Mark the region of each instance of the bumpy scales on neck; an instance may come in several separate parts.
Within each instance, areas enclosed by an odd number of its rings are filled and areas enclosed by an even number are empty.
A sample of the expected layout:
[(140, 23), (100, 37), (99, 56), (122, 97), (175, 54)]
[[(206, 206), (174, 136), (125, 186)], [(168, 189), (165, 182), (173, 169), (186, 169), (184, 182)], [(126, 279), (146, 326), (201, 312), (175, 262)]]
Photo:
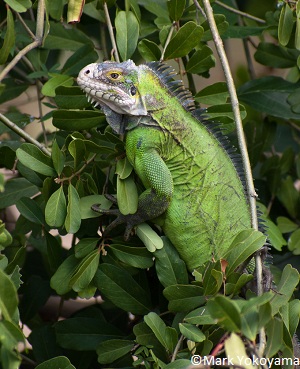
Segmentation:
[(108, 62), (97, 64), (90, 64), (81, 71), (78, 77), (78, 83), (94, 103), (100, 105), (106, 116), (108, 122), (118, 134), (121, 130), (122, 116), (126, 115), (126, 154), (135, 171), (145, 186), (145, 191), (140, 195), (137, 214), (119, 216), (114, 224), (127, 223), (127, 231), (143, 221), (152, 220), (161, 226), (168, 237), (174, 245), (190, 270), (210, 260), (221, 258), (227, 251), (234, 237), (242, 230), (251, 227), (251, 218), (242, 180), (238, 169), (237, 158), (223, 136), (204, 121), (199, 112), (195, 110), (191, 94), (177, 81), (173, 80), (173, 73), (166, 65), (159, 63), (152, 63), (136, 66), (131, 60), (121, 63)]

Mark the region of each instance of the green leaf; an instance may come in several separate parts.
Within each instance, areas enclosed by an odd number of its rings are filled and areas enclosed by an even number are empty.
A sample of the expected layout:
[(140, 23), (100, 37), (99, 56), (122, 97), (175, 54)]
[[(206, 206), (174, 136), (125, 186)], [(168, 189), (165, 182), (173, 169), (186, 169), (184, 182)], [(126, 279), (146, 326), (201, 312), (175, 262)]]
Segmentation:
[(93, 41), (88, 36), (78, 29), (74, 28), (75, 27), (70, 28), (66, 28), (62, 23), (58, 22), (50, 22), (50, 32), (47, 36), (44, 43), (43, 47), (47, 49), (63, 50), (67, 50), (76, 51), (83, 46), (89, 44), (93, 47)]
[(69, 143), (68, 148), (68, 150), (74, 159), (74, 169), (78, 169), (78, 168), (82, 162), (83, 161), (85, 161), (86, 149), (85, 145), (84, 140), (80, 139), (74, 139)]
[(68, 197), (67, 214), (65, 220), (65, 227), (68, 233), (74, 234), (75, 233), (79, 230), (81, 223), (80, 202), (79, 204), (80, 199), (76, 189), (75, 188), (72, 184), (69, 184), (68, 191)]
[(104, 195), (91, 195), (80, 198), (80, 205), (81, 219), (86, 219), (93, 218), (101, 216), (101, 214), (96, 212), (91, 209), (92, 205), (97, 205), (102, 209), (106, 210), (110, 208), (112, 204), (112, 202), (107, 199)]
[(0, 208), (5, 208), (14, 204), (21, 198), (24, 197), (29, 197), (33, 196), (37, 194), (39, 190), (35, 185), (33, 185), (24, 178), (18, 178), (7, 181), (6, 183), (4, 192), (0, 193)]
[(132, 171), (134, 169), (128, 160), (126, 156), (125, 158), (118, 160), (116, 165), (116, 169), (115, 173), (119, 175), (120, 179), (123, 179), (121, 180), (128, 178)]
[(300, 255), (300, 228), (293, 232), (289, 238), (288, 243), (288, 249), (293, 252), (294, 255)]
[(286, 119), (299, 119), (300, 115), (293, 112), (289, 103), (287, 103), (287, 99), (291, 93), (297, 89), (297, 85), (289, 82), (279, 77), (271, 76), (265, 77), (250, 81), (241, 86), (238, 90), (238, 96), (241, 102), (245, 103), (257, 110), (268, 114)]
[(70, 57), (68, 59), (64, 65), (61, 71), (61, 73), (66, 75), (77, 76), (81, 69), (87, 65), (91, 63), (95, 62), (98, 60), (98, 56), (97, 52), (96, 52), (93, 44), (86, 44), (81, 47)]
[[(229, 26), (222, 35), (222, 39), (238, 38), (239, 39), (246, 38), (250, 36), (259, 36), (265, 31), (266, 27), (258, 26), (260, 27), (250, 26), (244, 26), (246, 25), (241, 26), (229, 25)], [(224, 27), (225, 29), (226, 25), (222, 25), (222, 29)]]
[(54, 97), (56, 88), (62, 86), (72, 86), (74, 81), (73, 77), (72, 77), (68, 75), (58, 74), (53, 74), (55, 73), (49, 75), (52, 77), (43, 85), (41, 92), (46, 96), (50, 97)]
[(31, 275), (28, 279), (23, 289), (23, 294), (19, 309), (20, 309), (20, 316), (25, 325), (39, 312), (39, 311), (45, 304), (53, 292), (50, 287), (48, 280), (44, 280), (39, 276), (35, 275)]
[(63, 170), (65, 161), (65, 156), (61, 149), (59, 147), (56, 140), (54, 140), (52, 146), (51, 158), (52, 158), (53, 165), (58, 175), (60, 176)]
[(146, 248), (138, 247), (127, 246), (119, 244), (111, 244), (110, 249), (119, 260), (128, 265), (138, 268), (146, 269), (151, 267), (153, 264), (153, 256)]
[(254, 55), (256, 61), (262, 64), (270, 67), (279, 68), (290, 68), (296, 65), (297, 59), (299, 54), (298, 50), (288, 49), (281, 46), (266, 42), (261, 42), (258, 46), (257, 50)]
[(15, 36), (14, 21), (13, 16), (11, 11), (8, 7), (7, 9), (6, 30), (6, 31), (3, 44), (0, 50), (0, 65), (2, 65), (7, 62), (6, 61), (15, 43)]
[(293, 112), (297, 114), (299, 114), (300, 112), (300, 104), (299, 102), (300, 90), (299, 88), (295, 90), (289, 95), (288, 94), (287, 101), (289, 105), (290, 105)]
[(61, 353), (61, 351), (56, 342), (56, 338), (54, 328), (49, 325), (41, 325), (43, 326), (34, 327), (28, 338), (28, 340), (32, 347), (33, 352), (35, 359), (39, 362), (43, 362), (49, 359), (49, 358), (53, 358)]
[[(253, 279), (253, 275), (242, 273), (244, 274), (235, 273), (231, 273), (226, 280), (225, 288), (226, 294), (227, 295), (231, 295), (233, 296), (239, 293), (244, 286)], [(233, 277), (233, 282), (231, 282), (231, 281)]]
[(70, 281), (76, 270), (79, 263), (78, 259), (73, 255), (70, 255), (59, 267), (54, 274), (51, 279), (50, 282), (51, 287), (60, 295), (64, 295), (65, 294), (71, 290)]
[(56, 104), (59, 109), (80, 109), (89, 108), (90, 104), (87, 100), (86, 96), (80, 88), (76, 86), (67, 87), (63, 86), (59, 86), (55, 91), (56, 95), (55, 94), (54, 100)]
[(42, 188), (43, 186), (43, 181), (41, 176), (33, 170), (27, 167), (19, 161), (18, 160), (17, 167), (17, 168), (22, 177), (23, 177), (29, 181), (32, 184), (38, 187), (38, 188)]
[(136, 233), (137, 235), (144, 244), (148, 250), (149, 252), (153, 252), (163, 247), (163, 242), (160, 236), (146, 223), (142, 223), (136, 226)]
[(297, 327), (298, 327), (300, 315), (300, 301), (297, 299), (290, 301), (288, 305), (289, 315), (289, 323), (287, 326), (288, 329), (291, 336), (293, 337), (296, 332)]
[(115, 19), (116, 35), (116, 40), (119, 52), (122, 60), (124, 61), (130, 58), (135, 50), (137, 45), (138, 38), (139, 32), (139, 24), (133, 12), (129, 11), (125, 12), (126, 11), (119, 11)]
[(209, 46), (204, 45), (201, 49), (196, 51), (189, 60), (186, 67), (186, 71), (190, 73), (200, 74), (206, 72), (211, 68), (215, 66), (215, 59), (213, 55), (213, 52)]
[(117, 196), (118, 206), (121, 213), (125, 215), (131, 214), (135, 214), (137, 210), (138, 206), (138, 193), (136, 185), (132, 175), (124, 179), (121, 179), (119, 175), (117, 178)]
[[(234, 120), (234, 116), (232, 111), (232, 107), (230, 103), (225, 103), (227, 104), (222, 104), (211, 106), (207, 108), (206, 113), (209, 117), (210, 119), (214, 119), (224, 117), (231, 118), (229, 119)], [(243, 119), (245, 118), (247, 114), (245, 108), (241, 105), (240, 104), (240, 108), (241, 118)]]
[(203, 285), (204, 289), (203, 293), (206, 295), (213, 295), (217, 293), (220, 289), (223, 283), (223, 274), (221, 270), (221, 265), (220, 263), (216, 263), (216, 265), (210, 265), (205, 272), (203, 280)]
[(287, 178), (281, 181), (281, 184), (277, 194), (279, 199), (281, 202), (285, 207), (291, 216), (292, 218), (296, 218), (298, 214), (299, 210), (299, 200), (300, 198), (299, 193), (296, 189), (294, 185), (294, 182), (291, 176), (288, 176)]
[(160, 60), (161, 55), (161, 51), (159, 47), (155, 42), (146, 39), (142, 39), (138, 44), (138, 50), (143, 59), (148, 62), (151, 61), (156, 61)]
[(62, 257), (63, 249), (61, 245), (60, 240), (59, 238), (54, 236), (47, 232), (45, 232), (46, 245), (47, 251), (47, 263), (48, 263), (51, 275), (55, 273), (62, 261)]
[(83, 258), (92, 252), (98, 244), (99, 240), (98, 238), (82, 238), (75, 246), (75, 255), (77, 259)]
[(236, 334), (235, 333), (231, 333), (230, 337), (226, 339), (224, 344), (225, 348), (226, 356), (229, 358), (230, 362), (236, 365), (241, 365), (243, 368), (248, 369), (253, 369), (257, 368), (252, 365), (251, 360), (248, 356), (246, 352), (245, 345), (241, 338)]
[(240, 312), (237, 307), (235, 303), (228, 298), (224, 296), (217, 296), (214, 298), (209, 300), (207, 304), (207, 308), (212, 318), (217, 319), (219, 325), (229, 332), (240, 332), (241, 327), (241, 323)]
[(0, 104), (2, 104), (15, 98), (22, 94), (25, 90), (26, 91), (29, 86), (29, 83), (21, 83), (23, 84), (17, 83), (16, 79), (9, 78), (7, 78), (2, 81), (3, 82), (0, 86)]
[(179, 21), (182, 16), (183, 13), (185, 8), (185, 2), (180, 0), (169, 0), (167, 3), (170, 19), (174, 21)]
[(271, 357), (275, 355), (280, 349), (282, 347), (283, 341), (283, 321), (275, 316), (267, 325), (266, 328), (266, 333), (268, 337), (267, 344), (264, 355), (266, 356), (264, 357)]
[[(300, 48), (300, 23), (299, 10), (297, 10), (296, 13), (296, 22), (295, 39), (295, 47), (298, 51)], [(298, 3), (297, 4), (298, 6)]]
[(36, 366), (36, 369), (76, 369), (71, 363), (67, 357), (61, 356), (57, 356), (59, 357), (52, 358)]
[(99, 264), (100, 255), (99, 250), (94, 250), (94, 251), (87, 255), (80, 263), (77, 267), (75, 272), (69, 282), (70, 285), (75, 292), (78, 292), (86, 288), (90, 283), (95, 275), (96, 272)]
[(148, 294), (135, 280), (127, 271), (116, 266), (108, 264), (101, 264), (97, 272), (94, 280), (98, 288), (102, 294), (117, 306), (126, 311), (130, 311), (131, 313), (143, 315), (149, 312), (151, 305)]
[(286, 245), (287, 243), (285, 239), (283, 238), (282, 234), (277, 226), (269, 219), (265, 219), (264, 221), (264, 225), (266, 226), (268, 238), (271, 244), (276, 250), (281, 251), (282, 247)]
[(242, 334), (252, 341), (255, 340), (256, 337), (259, 331), (259, 314), (256, 308), (255, 307), (245, 313), (241, 317), (241, 326), (242, 324), (241, 330)]
[(21, 163), (27, 167), (37, 172), (46, 176), (55, 176), (56, 172), (55, 172), (51, 158), (43, 153), (39, 148), (32, 144), (28, 143), (24, 143), (17, 149), (16, 154)]
[(177, 341), (177, 333), (175, 329), (173, 328), (167, 327), (164, 322), (156, 313), (152, 312), (150, 312), (150, 313), (143, 317), (146, 324), (150, 327), (153, 332), (158, 340), (162, 345), (168, 352), (172, 352), (174, 349), (176, 345)]
[(299, 282), (299, 274), (297, 270), (290, 265), (286, 265), (284, 269), (279, 283), (278, 284), (276, 294), (271, 301), (272, 313), (273, 317), (279, 310), (279, 308), (287, 303), (291, 297), (295, 289)]
[(100, 127), (106, 125), (105, 117), (103, 115), (99, 110), (91, 111), (88, 110), (84, 111), (66, 110), (60, 109), (62, 110), (57, 110), (53, 111), (53, 124), (56, 128), (68, 131), (75, 131), (88, 130), (95, 127), (100, 126)]
[(0, 292), (1, 290), (0, 299), (0, 307), (1, 315), (8, 321), (12, 321), (13, 318), (17, 310), (18, 304), (18, 297), (16, 289), (13, 283), (9, 277), (5, 272), (0, 269)]
[(196, 22), (189, 21), (181, 27), (174, 37), (172, 38), (165, 51), (164, 60), (172, 59), (182, 57), (189, 53), (199, 42), (203, 33), (203, 28), (195, 23)]
[(218, 82), (216, 83), (204, 88), (195, 95), (195, 100), (200, 103), (210, 105), (214, 105), (225, 104), (229, 96), (228, 90), (227, 86), (225, 82)]
[(263, 247), (266, 241), (266, 237), (260, 232), (253, 229), (248, 229), (240, 232), (234, 239), (226, 254), (224, 256), (228, 263), (228, 267), (226, 269), (226, 275), (230, 275), (235, 269), (245, 261), (258, 250)]
[[(214, 14), (214, 18), (217, 26), (218, 31), (220, 35), (225, 33), (228, 28), (229, 25), (226, 19), (225, 15), (221, 14)], [(204, 32), (202, 37), (202, 41), (209, 41), (213, 39), (209, 24), (207, 20), (205, 20), (201, 25), (203, 28)]]
[(183, 334), (187, 339), (192, 341), (195, 342), (201, 342), (205, 340), (207, 338), (206, 337), (202, 331), (197, 327), (194, 325), (187, 323), (179, 323), (179, 327), (181, 334)]
[(36, 201), (27, 197), (22, 197), (21, 199), (16, 202), (16, 204), (17, 208), (22, 215), (27, 219), (32, 222), (37, 224), (44, 225), (45, 221), (43, 212), (41, 208), (37, 203)]
[(210, 314), (206, 308), (206, 306), (195, 309), (185, 316), (184, 321), (191, 324), (198, 325), (212, 325), (216, 323), (216, 319), (212, 318)]
[(163, 248), (156, 250), (154, 254), (155, 258), (155, 265), (157, 276), (162, 285), (165, 287), (172, 285), (181, 284), (188, 284), (188, 275), (186, 267), (184, 261), (180, 258), (178, 253), (176, 249), (166, 237), (162, 237), (163, 243)]
[(281, 44), (281, 45), (286, 46), (288, 43), (290, 39), (292, 33), (293, 27), (293, 12), (290, 7), (288, 3), (285, 3), (281, 9), (278, 28), (278, 39)]
[(170, 363), (165, 366), (164, 365), (164, 369), (182, 369), (189, 368), (191, 364), (191, 360), (183, 359), (176, 359), (175, 361)]
[(19, 13), (25, 12), (32, 6), (32, 2), (29, 0), (5, 0), (6, 3), (14, 10)]
[(4, 225), (1, 220), (0, 223), (0, 247), (6, 247), (10, 245), (12, 243), (13, 239), (11, 235), (3, 226)]
[(0, 323), (0, 337), (1, 337), (0, 341), (2, 345), (3, 346), (9, 350), (14, 351), (12, 350), (17, 350), (17, 347), (18, 343), (25, 343), (25, 338), (22, 332), (18, 326), (18, 325), (9, 321), (1, 320)]
[(170, 311), (177, 312), (188, 311), (196, 308), (202, 305), (206, 302), (206, 298), (203, 294), (203, 290), (201, 287), (194, 285), (173, 285), (165, 288), (163, 292), (164, 296), (170, 301), (168, 306)]
[(63, 186), (59, 186), (61, 187), (53, 193), (49, 199), (46, 205), (45, 210), (45, 217), (47, 224), (51, 226), (52, 227), (60, 227), (64, 224), (67, 212), (66, 205), (66, 200), (63, 189)]
[(113, 340), (108, 340), (100, 343), (97, 349), (98, 358), (98, 362), (101, 364), (107, 364), (111, 363), (120, 358), (128, 353), (133, 349), (134, 345), (134, 341), (125, 340), (119, 339), (111, 339)]

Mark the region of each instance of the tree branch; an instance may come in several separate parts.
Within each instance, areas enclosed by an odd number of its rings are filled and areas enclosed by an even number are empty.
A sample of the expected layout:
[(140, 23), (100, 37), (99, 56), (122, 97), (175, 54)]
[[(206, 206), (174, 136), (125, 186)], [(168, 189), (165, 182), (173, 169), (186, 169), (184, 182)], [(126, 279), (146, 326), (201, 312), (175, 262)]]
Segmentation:
[(113, 51), (112, 51), (114, 55), (116, 62), (120, 62), (118, 51), (114, 35), (113, 28), (110, 18), (107, 5), (105, 1), (103, 5), (107, 25), (110, 37), (112, 43)]
[[(223, 69), (230, 97), (233, 112), (235, 121), (238, 140), (245, 174), (247, 194), (251, 213), (251, 222), (252, 228), (258, 230), (258, 221), (256, 203), (257, 195), (255, 191), (253, 180), (251, 167), (247, 149), (246, 140), (244, 134), (237, 95), (228, 60), (225, 52), (222, 40), (218, 32), (209, 0), (203, 0), (203, 3), (209, 25), (220, 61)], [(258, 252), (255, 257), (256, 263), (256, 276), (257, 280), (258, 294), (263, 294), (263, 288), (262, 261)], [(260, 348), (259, 352), (262, 353), (264, 350), (266, 342), (265, 332), (263, 328), (260, 332)], [(193, 0), (197, 8), (198, 0)]]
[(3, 70), (0, 74), (0, 83), (13, 67), (30, 51), (37, 47), (41, 46), (43, 38), (44, 24), (45, 5), (44, 0), (39, 0), (37, 12), (37, 19), (36, 32), (34, 41), (23, 48), (12, 60)]
[(31, 136), (2, 114), (0, 112), (0, 119), (6, 126), (12, 130), (26, 141), (35, 145), (36, 146), (47, 155), (50, 156), (51, 156), (51, 154), (47, 149), (46, 147), (36, 140)]
[(266, 21), (264, 20), (249, 14), (241, 11), (226, 4), (218, 0), (215, 0), (215, 3), (220, 6), (232, 12), (233, 13), (237, 14), (245, 18), (251, 19), (257, 22), (262, 24), (266, 24)]

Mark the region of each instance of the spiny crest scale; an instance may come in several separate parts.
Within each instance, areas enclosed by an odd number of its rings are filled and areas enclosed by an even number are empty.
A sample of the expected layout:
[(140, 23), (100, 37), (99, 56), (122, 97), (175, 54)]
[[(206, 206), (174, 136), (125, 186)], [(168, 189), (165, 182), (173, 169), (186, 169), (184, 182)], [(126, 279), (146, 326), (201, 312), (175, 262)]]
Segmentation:
[(177, 97), (181, 104), (185, 109), (192, 112), (195, 108), (194, 100), (190, 91), (185, 88), (181, 80), (174, 80), (174, 76), (176, 73), (173, 68), (163, 63), (159, 62), (150, 62), (146, 64), (155, 74), (159, 79), (166, 87), (170, 92), (172, 94)]

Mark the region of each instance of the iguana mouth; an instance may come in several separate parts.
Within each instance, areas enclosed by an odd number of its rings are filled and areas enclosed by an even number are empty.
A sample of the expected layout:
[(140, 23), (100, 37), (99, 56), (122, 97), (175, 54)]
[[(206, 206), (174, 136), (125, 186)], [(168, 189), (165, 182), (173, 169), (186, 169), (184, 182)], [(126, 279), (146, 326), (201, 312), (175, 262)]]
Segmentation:
[(124, 114), (124, 110), (122, 108), (123, 104), (125, 106), (131, 105), (127, 95), (117, 86), (109, 85), (104, 80), (102, 73), (102, 71), (97, 68), (97, 64), (90, 64), (81, 70), (78, 76), (77, 81), (78, 84), (83, 90), (86, 94), (88, 101), (92, 103), (94, 107), (100, 106), (104, 104), (108, 106), (115, 111), (120, 114)]

